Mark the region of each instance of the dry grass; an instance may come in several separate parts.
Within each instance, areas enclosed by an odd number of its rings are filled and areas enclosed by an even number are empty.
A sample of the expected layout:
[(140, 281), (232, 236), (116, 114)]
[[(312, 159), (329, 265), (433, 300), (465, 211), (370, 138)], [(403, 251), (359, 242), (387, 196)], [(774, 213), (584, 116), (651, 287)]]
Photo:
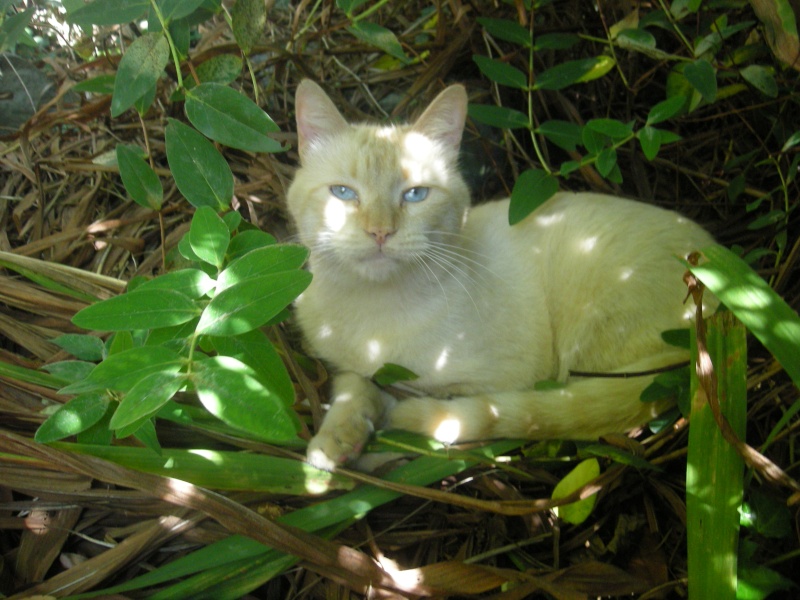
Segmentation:
[[(331, 541), (276, 524), (269, 517), (308, 505), (310, 499), (241, 492), (222, 495), (195, 487), (179, 494), (167, 479), (33, 443), (32, 438), (46, 408), (65, 400), (45, 385), (0, 376), (0, 540), (3, 556), (0, 592), (15, 598), (103, 589), (146, 572), (235, 532), (303, 557), (303, 562), (247, 595), (254, 598), (346, 598), (397, 585), (398, 580), (377, 566), (424, 567), (414, 595), (463, 596), (485, 593), (504, 600), (542, 593), (558, 598), (639, 594), (644, 599), (684, 596), (686, 571), (684, 479), (688, 424), (682, 420), (666, 432), (613, 441), (661, 470), (647, 471), (606, 462), (596, 512), (581, 526), (562, 526), (550, 512), (548, 498), (575, 455), (575, 447), (529, 444), (512, 470), (483, 465), (446, 478), (432, 489), (399, 486), (404, 495), (350, 526)], [(164, 80), (155, 105), (141, 122), (131, 110), (115, 121), (108, 117), (109, 97), (76, 97), (68, 88), (86, 77), (114, 71), (108, 57), (86, 62), (64, 47), (45, 56), (59, 93), (18, 131), (0, 143), (0, 258), (96, 298), (118, 294), (132, 277), (155, 275), (188, 227), (191, 211), (162, 167), (165, 198), (162, 229), (158, 215), (129, 201), (116, 171), (102, 159), (121, 141), (150, 146), (157, 165), (166, 165), (163, 133), (167, 116), (181, 118), (181, 106), (169, 100), (174, 81)], [(479, 73), (470, 56), (509, 49), (483, 36), (477, 15), (516, 17), (513, 6), (440, 2), (441, 20), (420, 37), (423, 2), (398, 3), (378, 13), (381, 22), (399, 34), (409, 54), (423, 59), (409, 66), (375, 69), (376, 54), (345, 31), (346, 20), (331, 2), (301, 2), (294, 9), (273, 7), (262, 43), (253, 53), (263, 106), (284, 132), (293, 132), (292, 91), (303, 76), (322, 80), (349, 118), (409, 116), (451, 80), (467, 84), (473, 102), (493, 103), (498, 94)], [(619, 150), (625, 184), (612, 187), (589, 168), (573, 174), (564, 187), (613, 191), (670, 206), (707, 225), (724, 245), (774, 249), (781, 230), (788, 233), (780, 260), (762, 259), (759, 271), (794, 308), (800, 296), (797, 183), (785, 187), (788, 227), (749, 228), (755, 217), (784, 202), (775, 164), (786, 170), (785, 158), (775, 156), (774, 129), (800, 130), (796, 98), (767, 99), (751, 90), (698, 110), (676, 124), (684, 140), (668, 147), (650, 164), (632, 144)], [(88, 301), (30, 280), (11, 269), (0, 270), (0, 361), (29, 369), (68, 358), (51, 340), (59, 334), (78, 331), (69, 318)], [(537, 118), (583, 122), (594, 117), (640, 118), (663, 97), (668, 66), (637, 54), (618, 51), (619, 70), (592, 83), (534, 96)], [(226, 154), (236, 177), (237, 209), (252, 223), (283, 238), (287, 231), (283, 197), (297, 154), (258, 156), (229, 150)], [(470, 171), (488, 170), (475, 186), (478, 198), (508, 193), (516, 174), (532, 163), (530, 140), (470, 126), (466, 138)], [(755, 342), (750, 349), (748, 442), (757, 449), (798, 396), (797, 389), (770, 356)], [(578, 0), (541, 11), (542, 32), (575, 32), (603, 38), (606, 27), (626, 15), (621, 3), (596, 11)], [(203, 24), (190, 58), (195, 66), (213, 54), (238, 52), (223, 18)], [(797, 534), (758, 546), (759, 558), (788, 577), (797, 572)], [(766, 451), (773, 462), (796, 477), (797, 419), (791, 420)], [(248, 447), (241, 441), (215, 440), (166, 424), (160, 432), (164, 446)], [(728, 189), (743, 167), (725, 169), (730, 159), (752, 152), (773, 160), (750, 166), (742, 194), (732, 201)], [(602, 48), (587, 41), (575, 51), (537, 56), (537, 70), (553, 61), (600, 53)], [(297, 372), (306, 394), (324, 394), (324, 377)], [(524, 97), (503, 89), (501, 103), (524, 109)], [(776, 484), (763, 487), (783, 503), (792, 491)], [(777, 189), (772, 198), (750, 212), (747, 203)], [(778, 72), (782, 83), (796, 79), (796, 71)], [(252, 98), (248, 76), (236, 82)], [(118, 39), (120, 32), (109, 30), (95, 38)], [(508, 54), (505, 59), (522, 66), (525, 57)], [(547, 160), (565, 160), (558, 149)], [(752, 486), (765, 477), (755, 470)]]

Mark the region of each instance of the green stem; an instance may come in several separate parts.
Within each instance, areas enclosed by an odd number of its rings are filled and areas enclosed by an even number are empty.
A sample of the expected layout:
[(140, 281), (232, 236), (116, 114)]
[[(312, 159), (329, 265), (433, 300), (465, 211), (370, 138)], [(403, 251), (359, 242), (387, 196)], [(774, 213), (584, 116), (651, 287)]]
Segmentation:
[(168, 23), (161, 12), (160, 8), (155, 0), (150, 0), (150, 4), (160, 23), (163, 31), (168, 41), (175, 67), (178, 85), (178, 89), (183, 89), (183, 80), (181, 71), (180, 60), (178, 55), (176, 46), (169, 31)]
[(387, 4), (389, 0), (379, 0), (379, 1), (358, 15), (347, 14), (347, 17), (354, 23), (355, 23), (365, 18), (380, 9), (383, 5)]
[(529, 129), (531, 136), (532, 144), (538, 160), (545, 172), (549, 175), (553, 174), (553, 171), (547, 163), (540, 147), (535, 130), (535, 125), (533, 109), (533, 99), (534, 89), (533, 85), (534, 79), (534, 56), (533, 31), (533, 25), (534, 19), (530, 18), (530, 25), (531, 43), (529, 47), (528, 76), (529, 86), (527, 92), (527, 104), (529, 125)]

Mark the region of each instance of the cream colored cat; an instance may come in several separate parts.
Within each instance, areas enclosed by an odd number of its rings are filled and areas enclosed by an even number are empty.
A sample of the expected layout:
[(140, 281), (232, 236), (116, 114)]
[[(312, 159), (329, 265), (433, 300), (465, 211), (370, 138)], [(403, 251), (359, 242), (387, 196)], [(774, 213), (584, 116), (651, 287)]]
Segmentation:
[[(296, 108), (301, 166), (288, 193), (288, 204), (301, 240), (309, 248), (313, 282), (297, 301), (297, 319), (313, 352), (336, 369), (331, 408), (308, 448), (308, 460), (328, 470), (358, 455), (374, 428), (399, 428), (430, 435), (447, 442), (504, 437), (589, 439), (641, 425), (665, 408), (665, 403), (643, 404), (638, 398), (653, 376), (622, 378), (574, 378), (569, 372), (638, 372), (684, 361), (688, 354), (662, 342), (661, 331), (688, 326), (693, 309), (685, 304), (684, 267), (677, 258), (713, 242), (711, 236), (694, 223), (672, 212), (611, 196), (588, 193), (560, 193), (519, 224), (508, 226), (508, 200), (470, 208), (469, 192), (457, 169), (457, 155), (466, 116), (467, 96), (462, 85), (445, 88), (412, 126), (349, 125), (317, 84), (304, 80), (297, 89)], [(369, 379), (386, 362), (402, 365), (420, 376), (409, 384), (424, 395), (397, 401)], [(551, 378), (568, 383), (561, 390), (533, 391), (534, 383)]]

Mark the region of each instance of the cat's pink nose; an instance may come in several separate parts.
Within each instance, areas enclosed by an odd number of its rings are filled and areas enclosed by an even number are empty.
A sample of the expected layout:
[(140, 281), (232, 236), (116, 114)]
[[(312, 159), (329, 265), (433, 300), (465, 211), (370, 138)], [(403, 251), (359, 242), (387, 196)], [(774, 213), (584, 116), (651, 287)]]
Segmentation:
[(395, 230), (379, 229), (374, 230), (369, 230), (368, 233), (376, 242), (379, 246), (383, 246), (387, 240), (391, 235), (395, 233)]

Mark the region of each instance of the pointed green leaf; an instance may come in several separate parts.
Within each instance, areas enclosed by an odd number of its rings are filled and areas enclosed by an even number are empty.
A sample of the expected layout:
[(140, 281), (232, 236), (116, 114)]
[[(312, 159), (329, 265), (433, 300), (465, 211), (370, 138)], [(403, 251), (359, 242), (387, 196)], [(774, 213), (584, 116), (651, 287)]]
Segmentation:
[(701, 59), (686, 65), (684, 71), (684, 75), (689, 82), (701, 95), (706, 102), (711, 103), (716, 99), (717, 89), (716, 71), (712, 65), (705, 59)]
[(380, 386), (388, 386), (401, 381), (410, 381), (418, 379), (418, 375), (406, 368), (396, 364), (390, 363), (386, 363), (377, 370), (373, 375), (372, 379)]
[(550, 141), (560, 147), (570, 152), (574, 152), (578, 144), (582, 143), (582, 127), (574, 123), (560, 120), (549, 120), (540, 124), (535, 133), (542, 135)]
[(667, 120), (678, 114), (683, 108), (687, 104), (688, 100), (685, 96), (680, 95), (669, 98), (654, 105), (649, 112), (646, 123), (648, 125), (654, 125)]
[(150, 33), (137, 38), (130, 46), (123, 56), (117, 72), (111, 106), (111, 117), (117, 117), (130, 107), (153, 87), (163, 72), (169, 59), (169, 47), (166, 37), (160, 33)]
[(218, 292), (249, 279), (260, 276), (299, 269), (305, 262), (308, 256), (308, 250), (302, 246), (290, 244), (282, 244), (259, 248), (253, 250), (231, 262), (220, 275), (217, 284)]
[(261, 383), (255, 375), (254, 371), (242, 362), (228, 356), (218, 356), (198, 363), (196, 371), (191, 376), (200, 401), (209, 412), (229, 425), (266, 441), (278, 443), (296, 440), (299, 423), (295, 414), (287, 409), (283, 401)]
[(656, 157), (661, 146), (661, 131), (651, 126), (644, 126), (637, 134), (642, 150), (646, 158), (651, 161)]
[(468, 114), (470, 118), (479, 122), (495, 127), (507, 129), (526, 128), (530, 125), (527, 115), (517, 110), (501, 106), (469, 104), (468, 109)]
[(105, 394), (95, 393), (90, 393), (75, 397), (57, 409), (37, 430), (34, 439), (40, 443), (48, 443), (74, 435), (86, 430), (100, 421), (105, 414), (109, 404)]
[(139, 380), (125, 395), (110, 421), (110, 427), (114, 429), (120, 429), (141, 419), (152, 416), (178, 392), (186, 384), (186, 376), (175, 372), (162, 372), (153, 373)]
[[(13, 50), (18, 40), (24, 34), (36, 10), (34, 6), (26, 10), (7, 16), (4, 20), (0, 20), (0, 54), (8, 50)], [(4, 9), (0, 9), (0, 11), (4, 11)]]
[(580, 37), (574, 34), (558, 33), (550, 33), (536, 36), (534, 46), (535, 50), (563, 50), (568, 49), (580, 42)]
[(232, 239), (228, 247), (226, 257), (229, 262), (255, 249), (275, 244), (276, 240), (271, 234), (257, 230), (239, 231)]
[(515, 183), (511, 196), (509, 208), (509, 224), (513, 225), (521, 221), (558, 191), (558, 182), (555, 177), (541, 170), (530, 169), (522, 173)]
[(266, 23), (266, 3), (262, 0), (237, 0), (231, 9), (231, 19), (234, 36), (237, 43), (245, 55), (249, 55), (252, 49), (258, 42), (263, 34)]
[(363, 21), (359, 21), (347, 28), (348, 31), (361, 40), (382, 50), (405, 64), (409, 64), (410, 60), (403, 50), (401, 45), (393, 32), (375, 23)]
[[(555, 500), (566, 497), (599, 476), (600, 472), (599, 462), (594, 457), (581, 462), (557, 484), (551, 496)], [(558, 516), (566, 522), (576, 525), (580, 524), (588, 518), (592, 511), (598, 497), (594, 494), (577, 502), (560, 506), (556, 510)]]
[(287, 271), (250, 278), (217, 293), (204, 310), (197, 328), (197, 334), (214, 335), (238, 335), (259, 327), (276, 315), (297, 297), (310, 284), (311, 274), (305, 271)]
[(177, 186), (186, 199), (195, 207), (208, 206), (218, 210), (227, 208), (230, 204), (233, 194), (234, 181), (230, 166), (213, 145), (200, 133), (177, 120), (169, 119), (165, 133), (166, 149), (169, 165)]
[(608, 177), (611, 173), (615, 166), (617, 166), (617, 156), (615, 148), (605, 148), (597, 155), (596, 165), (597, 169), (601, 176)]
[(160, 210), (163, 199), (163, 187), (157, 175), (143, 159), (141, 150), (137, 147), (131, 147), (119, 143), (116, 148), (116, 156), (121, 178), (126, 190), (137, 204), (153, 210)]
[(78, 393), (110, 389), (122, 392), (127, 392), (142, 379), (155, 372), (165, 372), (176, 373), (184, 366), (185, 360), (177, 353), (162, 346), (134, 347), (133, 348), (111, 355), (96, 367), (85, 380), (70, 385), (59, 391), (63, 394)]
[(520, 89), (528, 89), (527, 76), (520, 70), (506, 63), (480, 55), (473, 55), (473, 59), (478, 66), (482, 73), (492, 81), (499, 84)]
[(206, 262), (220, 268), (223, 263), (227, 247), (230, 240), (230, 232), (224, 221), (216, 214), (215, 210), (207, 206), (201, 206), (196, 211), (191, 222), (189, 238), (192, 249), (196, 255)]
[(202, 5), (205, 0), (159, 0), (159, 4), (162, 15), (168, 22), (180, 19), (190, 15)]
[(189, 119), (195, 127), (209, 138), (231, 147), (253, 152), (273, 153), (285, 150), (280, 143), (265, 134), (280, 130), (267, 114), (247, 97), (227, 86), (215, 83), (206, 83), (186, 92), (186, 112)]
[(512, 20), (506, 19), (479, 17), (477, 20), (479, 24), (483, 26), (489, 34), (496, 38), (500, 39), (526, 47), (530, 47), (532, 43), (531, 35), (527, 28)]
[(600, 77), (609, 71), (615, 64), (611, 57), (602, 56), (593, 58), (565, 61), (538, 74), (535, 79), (534, 89), (559, 90), (575, 83), (589, 81)]
[(633, 131), (632, 125), (624, 123), (615, 119), (599, 118), (601, 119), (592, 119), (587, 122), (585, 126), (599, 133), (606, 135), (615, 140), (627, 138), (632, 135)]
[(199, 310), (192, 300), (179, 292), (168, 290), (149, 290), (145, 289), (110, 298), (84, 308), (73, 317), (72, 322), (81, 328), (99, 331), (119, 331), (167, 327), (183, 323), (197, 316)]
[(171, 272), (157, 277), (149, 281), (142, 283), (136, 290), (137, 293), (145, 290), (169, 290), (178, 292), (192, 299), (198, 299), (202, 297), (214, 288), (216, 284), (214, 280), (201, 270), (189, 268)]
[(770, 98), (774, 98), (778, 96), (778, 85), (773, 74), (765, 67), (758, 65), (750, 65), (741, 69), (740, 73), (745, 80), (762, 93)]
[(98, 337), (92, 335), (80, 334), (64, 334), (52, 340), (53, 343), (72, 355), (81, 360), (92, 361), (99, 361), (104, 357), (105, 348), (103, 341)]

